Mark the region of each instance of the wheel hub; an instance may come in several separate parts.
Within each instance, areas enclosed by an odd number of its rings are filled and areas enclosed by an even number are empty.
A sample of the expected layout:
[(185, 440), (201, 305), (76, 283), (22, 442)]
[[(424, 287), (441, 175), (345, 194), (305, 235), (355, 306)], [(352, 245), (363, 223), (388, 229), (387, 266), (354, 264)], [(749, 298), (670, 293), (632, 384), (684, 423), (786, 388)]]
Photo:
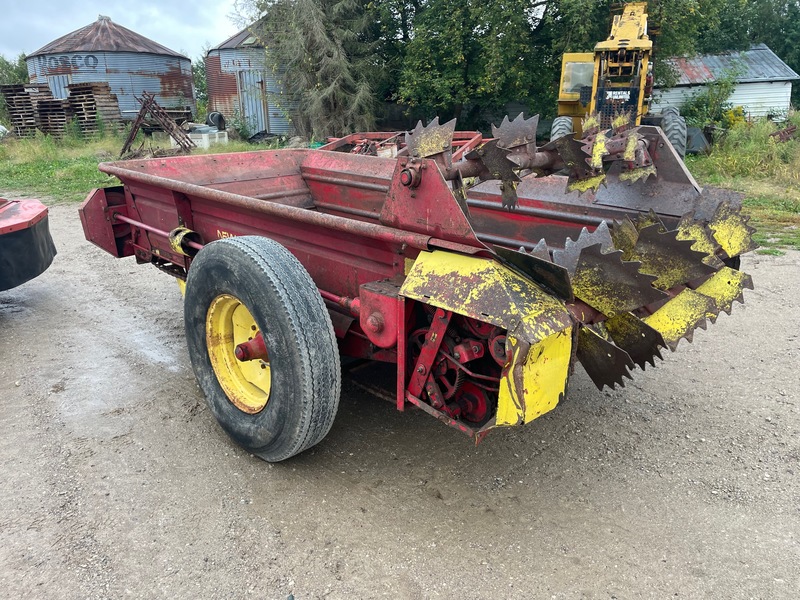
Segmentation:
[(218, 381), (229, 400), (239, 409), (248, 414), (255, 414), (264, 409), (268, 402), (271, 386), (271, 373), (266, 345), (263, 335), (247, 307), (238, 298), (224, 293), (213, 300), (207, 313), (206, 326), (207, 346), (210, 360)]

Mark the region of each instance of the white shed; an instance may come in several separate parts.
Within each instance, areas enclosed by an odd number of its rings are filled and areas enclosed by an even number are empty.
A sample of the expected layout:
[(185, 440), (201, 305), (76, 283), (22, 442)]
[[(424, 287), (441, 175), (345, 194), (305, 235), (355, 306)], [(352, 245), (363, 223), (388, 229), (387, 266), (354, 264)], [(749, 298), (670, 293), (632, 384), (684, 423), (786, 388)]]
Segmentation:
[(652, 109), (657, 113), (665, 106), (681, 106), (689, 98), (701, 91), (706, 84), (732, 70), (737, 71), (736, 86), (729, 100), (730, 104), (743, 107), (746, 115), (753, 117), (783, 117), (790, 107), (792, 83), (800, 77), (764, 44), (759, 44), (746, 51), (709, 55), (700, 55), (690, 58), (679, 58), (665, 59), (680, 75), (677, 84), (670, 88), (655, 88)]

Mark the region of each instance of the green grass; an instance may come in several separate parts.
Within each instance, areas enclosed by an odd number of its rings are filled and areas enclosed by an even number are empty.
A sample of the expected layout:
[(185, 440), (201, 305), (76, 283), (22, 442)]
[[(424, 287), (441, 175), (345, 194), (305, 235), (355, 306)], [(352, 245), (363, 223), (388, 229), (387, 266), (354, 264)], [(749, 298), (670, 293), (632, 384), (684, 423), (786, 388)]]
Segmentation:
[[(762, 247), (761, 254), (779, 254), (781, 248), (791, 248), (800, 250), (800, 139), (783, 142), (777, 142), (768, 135), (779, 128), (769, 121), (758, 121), (753, 123), (743, 123), (732, 128), (724, 139), (718, 141), (709, 156), (687, 157), (687, 165), (702, 185), (712, 185), (736, 190), (744, 193), (743, 211), (751, 217), (751, 223), (757, 230), (754, 238)], [(800, 126), (800, 114), (796, 113), (789, 116), (789, 122)]]
[[(32, 139), (7, 139), (0, 142), (0, 191), (13, 192), (29, 196), (41, 196), (47, 203), (83, 201), (90, 189), (118, 184), (117, 179), (100, 172), (97, 167), (99, 163), (116, 160), (125, 140), (124, 133), (87, 140), (69, 135), (60, 140), (42, 135)], [(273, 148), (277, 145), (255, 145), (240, 141), (232, 141), (226, 145), (215, 145), (208, 149), (194, 149), (193, 154), (249, 151)], [(139, 147), (142, 139), (138, 138), (133, 145), (134, 149)], [(169, 142), (160, 141), (160, 146), (168, 148)]]
[(9, 139), (0, 143), (0, 189), (16, 192), (31, 196), (41, 195), (56, 201), (81, 201), (92, 188), (111, 185), (117, 180), (97, 171), (97, 163), (114, 159), (123, 142), (114, 136), (90, 141), (70, 139), (57, 141), (47, 136), (42, 136), (27, 140)]

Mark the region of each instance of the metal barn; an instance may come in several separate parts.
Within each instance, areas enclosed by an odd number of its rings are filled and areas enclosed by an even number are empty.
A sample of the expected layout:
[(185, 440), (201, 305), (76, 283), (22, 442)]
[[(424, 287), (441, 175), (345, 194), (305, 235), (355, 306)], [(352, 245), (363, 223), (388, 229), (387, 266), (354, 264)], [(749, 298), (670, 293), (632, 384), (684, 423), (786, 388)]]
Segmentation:
[(734, 106), (742, 106), (749, 117), (783, 117), (790, 107), (792, 83), (800, 77), (764, 44), (758, 44), (747, 51), (726, 53), (715, 55), (700, 55), (693, 58), (675, 58), (666, 60), (676, 71), (680, 77), (674, 87), (655, 90), (653, 108), (658, 113), (662, 107), (671, 105), (680, 107), (684, 102), (702, 90), (705, 85), (728, 71), (734, 70), (738, 73), (734, 91), (728, 102)]
[(105, 16), (100, 16), (96, 22), (59, 38), (31, 54), (26, 59), (31, 82), (47, 84), (54, 98), (66, 98), (69, 83), (107, 82), (119, 101), (120, 112), (123, 119), (133, 120), (141, 107), (134, 96), (140, 96), (143, 91), (154, 93), (159, 104), (174, 113), (188, 112), (193, 114), (195, 110), (191, 65), (188, 58), (118, 24)]
[(262, 132), (277, 134), (292, 134), (291, 112), (297, 105), (288, 99), (280, 83), (280, 76), (268, 64), (267, 54), (263, 43), (251, 28), (246, 28), (217, 46), (209, 50), (205, 58), (209, 111), (221, 112), (229, 124), (236, 119), (245, 124), (250, 135)]

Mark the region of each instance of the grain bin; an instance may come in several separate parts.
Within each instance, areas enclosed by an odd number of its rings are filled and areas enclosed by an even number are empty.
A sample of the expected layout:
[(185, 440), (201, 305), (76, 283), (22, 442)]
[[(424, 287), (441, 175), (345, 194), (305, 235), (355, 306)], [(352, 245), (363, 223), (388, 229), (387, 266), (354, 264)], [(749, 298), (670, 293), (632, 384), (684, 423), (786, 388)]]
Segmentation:
[(122, 119), (133, 120), (141, 107), (135, 98), (145, 91), (156, 93), (157, 102), (175, 116), (194, 113), (195, 109), (192, 78), (191, 61), (186, 57), (116, 23), (106, 16), (100, 16), (96, 22), (59, 38), (26, 57), (31, 83), (47, 83), (55, 98), (66, 98), (68, 84), (94, 82), (107, 82), (118, 99)]
[(255, 26), (250, 26), (210, 50), (205, 57), (209, 112), (215, 111), (223, 114), (229, 124), (251, 135), (262, 132), (274, 134), (289, 134), (293, 132), (290, 116), (297, 104), (288, 99), (281, 84), (281, 79), (284, 75), (272, 68), (261, 36), (256, 34)]

